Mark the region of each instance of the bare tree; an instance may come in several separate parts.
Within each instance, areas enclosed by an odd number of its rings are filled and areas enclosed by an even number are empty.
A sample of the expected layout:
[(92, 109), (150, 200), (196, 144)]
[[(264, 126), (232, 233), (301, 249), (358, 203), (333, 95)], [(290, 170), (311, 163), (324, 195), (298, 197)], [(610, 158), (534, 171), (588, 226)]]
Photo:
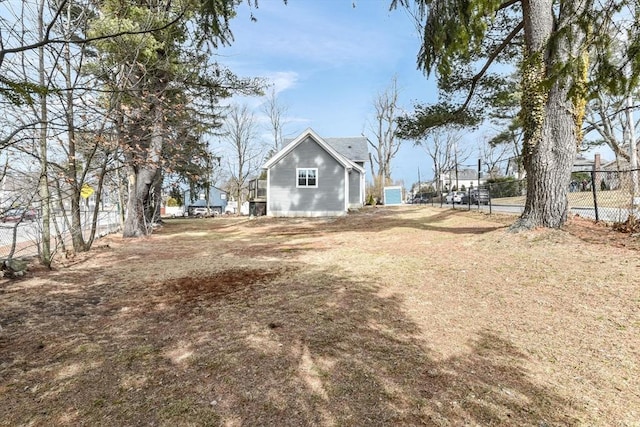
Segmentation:
[[(592, 132), (596, 132), (604, 143), (613, 151), (617, 161), (622, 160), (626, 162), (630, 160), (630, 151), (628, 148), (629, 141), (622, 138), (629, 136), (631, 127), (626, 112), (629, 110), (628, 105), (628, 95), (620, 96), (614, 96), (601, 93), (597, 93), (594, 99), (588, 104), (585, 117), (585, 124), (587, 125), (584, 130), (585, 134)], [(632, 126), (637, 127), (637, 122), (633, 122)]]
[(458, 165), (462, 162), (469, 158), (469, 154), (459, 146), (460, 134), (455, 132), (440, 130), (435, 130), (429, 133), (428, 139), (421, 144), (429, 157), (433, 163), (433, 173), (435, 178), (436, 190), (441, 194), (448, 185), (448, 190), (452, 190), (454, 186), (458, 189)]
[(498, 165), (506, 159), (513, 156), (513, 152), (512, 147), (505, 144), (500, 144), (496, 145), (487, 140), (486, 139), (484, 145), (480, 147), (480, 156), (482, 164), (485, 166), (490, 178), (493, 179), (499, 176), (499, 170)]
[(259, 162), (263, 159), (264, 149), (257, 141), (257, 134), (258, 128), (255, 116), (246, 105), (239, 105), (235, 104), (231, 106), (222, 128), (224, 132), (223, 140), (231, 151), (231, 155), (227, 162), (229, 173), (231, 180), (231, 191), (235, 196), (239, 207), (242, 203), (243, 199), (243, 191), (246, 183), (250, 176), (256, 173), (259, 167)]
[(382, 188), (391, 181), (391, 162), (400, 148), (401, 142), (396, 136), (397, 125), (396, 120), (398, 109), (398, 102), (399, 92), (397, 84), (397, 77), (394, 76), (389, 87), (375, 97), (373, 103), (375, 118), (374, 122), (370, 124), (370, 128), (375, 136), (375, 142), (368, 140), (373, 152), (369, 152), (371, 172), (374, 180), (375, 192), (382, 196)]
[(263, 104), (262, 109), (269, 119), (270, 127), (273, 138), (273, 146), (271, 149), (273, 154), (279, 151), (283, 145), (283, 130), (286, 123), (285, 117), (288, 110), (287, 106), (281, 103), (277, 96), (275, 89), (272, 87), (266, 98), (266, 102)]

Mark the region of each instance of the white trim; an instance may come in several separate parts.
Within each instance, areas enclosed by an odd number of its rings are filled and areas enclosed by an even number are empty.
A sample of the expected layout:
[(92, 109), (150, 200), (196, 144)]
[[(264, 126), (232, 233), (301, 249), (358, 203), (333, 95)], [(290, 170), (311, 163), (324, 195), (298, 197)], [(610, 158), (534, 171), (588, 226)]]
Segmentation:
[(267, 216), (271, 216), (270, 211), (270, 182), (271, 184), (270, 175), (270, 169), (267, 169), (267, 181), (266, 194), (265, 201), (266, 199), (266, 204), (265, 215)]
[(366, 194), (365, 193), (366, 184), (365, 179), (365, 174), (361, 172), (360, 177), (360, 181), (361, 179), (360, 186), (360, 203), (362, 207), (363, 205), (364, 207)]
[[(318, 188), (318, 169), (316, 166), (315, 168), (311, 167), (296, 167), (295, 178), (296, 188)], [(312, 170), (315, 171), (315, 185), (300, 185), (299, 182), (299, 171), (301, 171), (302, 170), (308, 171)], [(307, 183), (308, 181), (308, 173), (307, 175)]]
[(344, 170), (344, 210), (348, 212), (350, 200), (350, 194), (349, 190), (350, 184), (349, 175), (349, 171), (346, 167)]

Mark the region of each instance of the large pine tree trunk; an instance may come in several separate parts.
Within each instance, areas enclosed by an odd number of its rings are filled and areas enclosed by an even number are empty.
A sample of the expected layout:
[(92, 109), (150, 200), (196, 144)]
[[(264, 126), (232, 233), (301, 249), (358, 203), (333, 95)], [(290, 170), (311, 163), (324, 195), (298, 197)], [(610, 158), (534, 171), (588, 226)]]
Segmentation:
[[(578, 57), (580, 36), (577, 27), (572, 28), (575, 38), (571, 47), (566, 37), (555, 34), (552, 0), (523, 0), (523, 8), (525, 23), (525, 63), (523, 70), (523, 103), (522, 107), (525, 136), (523, 151), (525, 169), (527, 174), (527, 197), (524, 211), (520, 219), (514, 224), (513, 229), (527, 229), (537, 227), (559, 228), (566, 222), (568, 213), (568, 187), (572, 167), (576, 154), (578, 126), (574, 115), (575, 109), (568, 93), (573, 80), (567, 76), (556, 79), (552, 85), (548, 87), (549, 70), (570, 59)], [(548, 43), (554, 37), (553, 43)]]
[(152, 111), (153, 117), (152, 132), (148, 149), (144, 153), (144, 161), (136, 162), (129, 166), (129, 186), (126, 217), (124, 222), (123, 237), (139, 237), (149, 235), (152, 229), (153, 216), (149, 214), (154, 195), (153, 188), (158, 176), (164, 135), (163, 117), (164, 115), (161, 103), (158, 99), (154, 104)]
[(566, 98), (566, 91), (554, 87), (550, 93), (547, 103), (547, 112), (542, 129), (540, 141), (525, 154), (525, 169), (527, 173), (527, 195), (525, 209), (519, 222), (520, 226), (527, 228), (541, 227), (559, 228), (566, 222), (568, 211), (568, 201), (567, 196), (572, 166), (576, 155), (576, 143), (575, 124), (571, 113), (567, 113), (570, 102)]
[(124, 224), (123, 237), (139, 237), (148, 235), (151, 230), (151, 224), (148, 220), (145, 214), (147, 205), (151, 194), (151, 189), (155, 172), (154, 168), (148, 167), (142, 167), (138, 168), (129, 168), (129, 183), (126, 216)]

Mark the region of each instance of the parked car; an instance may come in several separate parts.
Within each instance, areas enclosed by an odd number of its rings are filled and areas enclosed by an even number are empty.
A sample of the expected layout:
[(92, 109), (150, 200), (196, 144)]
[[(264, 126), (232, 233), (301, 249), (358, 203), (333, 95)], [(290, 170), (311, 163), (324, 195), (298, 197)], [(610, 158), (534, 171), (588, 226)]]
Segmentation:
[(462, 203), (462, 199), (465, 194), (465, 192), (459, 191), (455, 191), (453, 192), (449, 192), (445, 197), (445, 203), (449, 204), (450, 203), (454, 203), (452, 204), (459, 203), (457, 204)]
[(417, 196), (410, 202), (413, 204), (424, 204), (429, 203), (429, 199), (425, 196)]
[(468, 194), (466, 192), (462, 199), (462, 204), (474, 204), (478, 205), (481, 204), (488, 205), (490, 201), (490, 195), (487, 189), (471, 189)]
[(208, 208), (204, 206), (190, 206), (188, 209), (188, 216), (193, 217), (203, 218), (208, 217), (216, 217), (222, 214), (222, 206), (212, 206)]
[(210, 216), (210, 213), (208, 208), (204, 207), (194, 207), (190, 213), (191, 216), (196, 216), (194, 217), (202, 218)]
[(14, 208), (6, 211), (0, 217), (0, 221), (5, 222), (35, 221), (37, 218), (37, 212), (33, 209), (18, 208)]

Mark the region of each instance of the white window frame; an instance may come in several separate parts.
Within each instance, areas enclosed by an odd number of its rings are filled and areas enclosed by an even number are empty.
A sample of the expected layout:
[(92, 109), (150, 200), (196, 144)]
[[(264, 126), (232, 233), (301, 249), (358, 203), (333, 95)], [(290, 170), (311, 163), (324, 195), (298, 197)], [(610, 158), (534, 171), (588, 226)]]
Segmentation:
[[(318, 188), (318, 168), (296, 168), (295, 183), (296, 181), (296, 188)], [(315, 185), (300, 185), (299, 181), (299, 177), (300, 171), (314, 171), (315, 173)], [(308, 183), (308, 173), (306, 179)]]

